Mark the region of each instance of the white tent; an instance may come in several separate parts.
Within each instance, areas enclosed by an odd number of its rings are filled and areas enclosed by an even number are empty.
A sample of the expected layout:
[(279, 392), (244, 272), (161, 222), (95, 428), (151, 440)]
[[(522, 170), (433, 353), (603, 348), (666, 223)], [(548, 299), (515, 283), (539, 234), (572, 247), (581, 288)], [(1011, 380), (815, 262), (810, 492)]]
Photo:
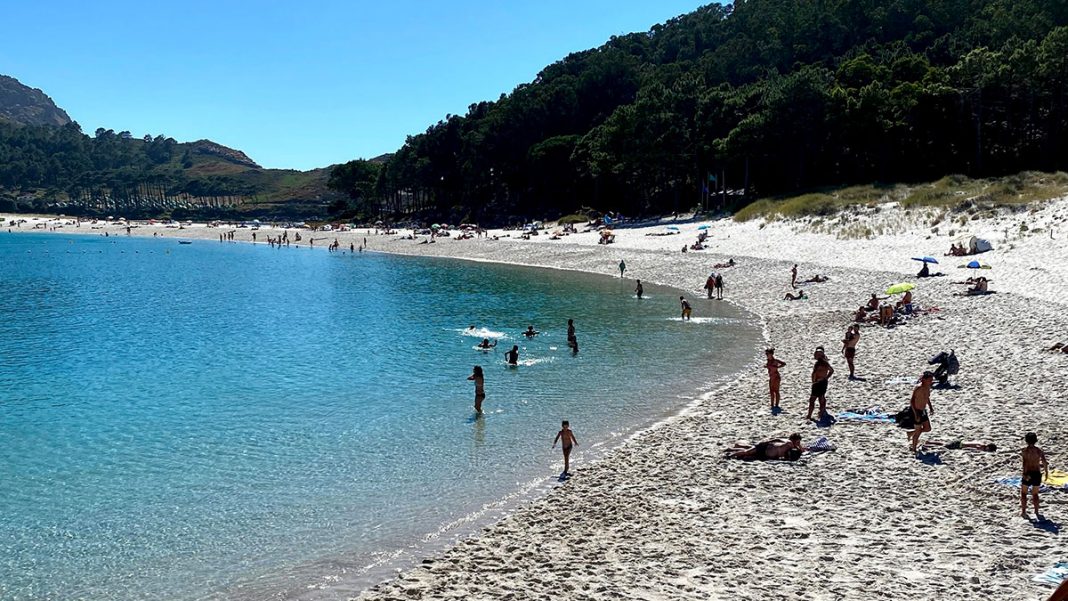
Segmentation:
[(987, 240), (979, 238), (973, 235), (964, 235), (959, 237), (955, 241), (955, 243), (963, 246), (965, 250), (968, 254), (975, 254), (993, 250), (992, 244)]

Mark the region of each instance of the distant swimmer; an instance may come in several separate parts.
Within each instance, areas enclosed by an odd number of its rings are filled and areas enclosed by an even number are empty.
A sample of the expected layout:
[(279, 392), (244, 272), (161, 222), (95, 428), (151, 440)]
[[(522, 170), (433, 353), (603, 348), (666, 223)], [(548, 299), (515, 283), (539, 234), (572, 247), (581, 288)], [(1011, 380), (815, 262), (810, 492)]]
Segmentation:
[(506, 362), (510, 365), (514, 366), (518, 365), (519, 350), (517, 345), (513, 345), (512, 349), (505, 354)]
[(482, 414), (482, 403), (485, 398), (483, 370), (481, 366), (474, 366), (472, 375), (467, 378), (469, 381), (473, 381), (475, 385), (475, 407), (476, 413)]
[(350, 254), (356, 253), (355, 252), (355, 244), (350, 242)]
[(624, 277), (624, 273), (626, 270), (626, 266), (625, 262), (622, 258), (619, 264), (620, 276), (622, 278)]
[(492, 349), (497, 345), (497, 341), (495, 340), (491, 343), (488, 338), (485, 338), (479, 343), (478, 348), (483, 349)]
[(574, 434), (570, 429), (568, 420), (563, 420), (561, 424), (561, 429), (554, 440), (552, 447), (554, 450), (557, 443), (561, 443), (564, 460), (564, 469), (561, 475), (563, 477), (570, 476), (569, 465), (569, 459), (573, 446), (579, 445)]
[(690, 320), (692, 308), (686, 299), (682, 296), (680, 296), (680, 303), (682, 312), (681, 316), (683, 320)]
[(523, 332), (523, 335), (529, 338), (535, 337), (540, 333), (536, 331), (535, 331), (533, 325), (529, 325), (527, 330)]
[(638, 299), (642, 298), (644, 290), (640, 279), (636, 281), (636, 285), (635, 292)]
[(568, 319), (567, 336), (567, 341), (568, 347), (572, 349), (573, 354), (578, 352), (578, 346), (573, 319)]

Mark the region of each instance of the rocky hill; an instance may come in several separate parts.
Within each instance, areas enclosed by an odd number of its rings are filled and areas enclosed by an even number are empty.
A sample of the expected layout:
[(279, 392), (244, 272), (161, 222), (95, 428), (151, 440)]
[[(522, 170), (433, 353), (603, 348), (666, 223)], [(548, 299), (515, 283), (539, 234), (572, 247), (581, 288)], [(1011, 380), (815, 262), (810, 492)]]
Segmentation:
[(39, 125), (62, 126), (72, 122), (68, 114), (57, 106), (52, 99), (39, 89), (28, 87), (12, 77), (0, 75), (0, 120), (5, 120), (24, 125)]

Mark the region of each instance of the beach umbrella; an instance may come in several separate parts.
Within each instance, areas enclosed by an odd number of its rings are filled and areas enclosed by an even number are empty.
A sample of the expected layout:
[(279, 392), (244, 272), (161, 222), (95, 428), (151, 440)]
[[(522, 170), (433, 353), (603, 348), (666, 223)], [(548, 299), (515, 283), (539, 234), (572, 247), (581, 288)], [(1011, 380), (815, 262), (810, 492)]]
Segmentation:
[(885, 292), (886, 294), (891, 295), (902, 294), (915, 288), (915, 284), (904, 282), (890, 286)]
[(922, 257), (913, 257), (912, 260), (919, 261), (926, 263), (938, 264), (938, 261), (934, 257), (928, 256)]
[(435, 223), (430, 226), (432, 230), (436, 230), (441, 228), (441, 225)]
[(984, 262), (976, 260), (974, 260), (964, 265), (960, 266), (960, 267), (972, 269), (991, 269), (992, 267), (988, 264)]
[(697, 230), (705, 230), (710, 229), (710, 226), (706, 224), (704, 224), (697, 227)]

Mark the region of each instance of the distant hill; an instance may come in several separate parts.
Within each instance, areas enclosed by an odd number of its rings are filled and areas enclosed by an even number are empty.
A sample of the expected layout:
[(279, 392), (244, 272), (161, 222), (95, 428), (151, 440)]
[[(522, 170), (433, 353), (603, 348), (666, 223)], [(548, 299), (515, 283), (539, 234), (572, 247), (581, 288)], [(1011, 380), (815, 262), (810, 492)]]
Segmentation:
[(38, 89), (28, 87), (12, 77), (0, 75), (0, 119), (23, 125), (39, 125), (62, 126), (72, 122), (67, 113), (55, 105), (51, 98)]
[(265, 169), (243, 152), (208, 140), (180, 143), (163, 135), (136, 137), (129, 132), (99, 128), (90, 137), (40, 90), (32, 89), (7, 76), (0, 76), (0, 211), (35, 211), (90, 215), (158, 216), (216, 218), (309, 218), (326, 216), (328, 206), (343, 196), (327, 187), (329, 168), (308, 171)]

